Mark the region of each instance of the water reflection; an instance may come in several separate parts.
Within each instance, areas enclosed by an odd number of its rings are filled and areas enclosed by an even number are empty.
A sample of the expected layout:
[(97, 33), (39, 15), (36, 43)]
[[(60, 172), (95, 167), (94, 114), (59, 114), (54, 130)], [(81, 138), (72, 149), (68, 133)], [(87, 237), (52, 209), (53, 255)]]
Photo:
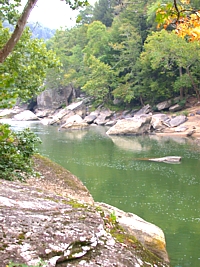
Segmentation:
[(110, 137), (114, 144), (118, 147), (125, 150), (134, 151), (138, 151), (147, 150), (150, 148), (146, 146), (138, 139), (134, 139), (129, 136), (130, 137), (120, 136), (115, 136), (111, 135)]

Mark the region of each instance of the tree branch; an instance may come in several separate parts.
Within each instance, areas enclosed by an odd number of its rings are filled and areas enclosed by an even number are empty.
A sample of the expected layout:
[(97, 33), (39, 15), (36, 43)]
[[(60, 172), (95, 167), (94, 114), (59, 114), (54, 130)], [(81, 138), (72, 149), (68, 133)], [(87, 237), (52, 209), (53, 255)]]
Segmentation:
[(0, 51), (0, 63), (3, 63), (7, 57), (13, 50), (15, 46), (19, 40), (22, 34), (28, 19), (30, 14), (32, 10), (36, 4), (38, 0), (28, 0), (28, 1), (24, 8), (23, 12), (21, 16), (17, 22), (15, 29), (10, 38), (4, 46)]

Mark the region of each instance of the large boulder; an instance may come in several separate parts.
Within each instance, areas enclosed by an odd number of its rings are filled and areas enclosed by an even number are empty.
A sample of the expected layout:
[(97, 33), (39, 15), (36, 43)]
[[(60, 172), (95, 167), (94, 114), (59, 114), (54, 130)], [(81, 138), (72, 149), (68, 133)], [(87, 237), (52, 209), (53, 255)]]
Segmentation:
[(172, 101), (171, 100), (168, 100), (161, 102), (156, 105), (156, 107), (158, 110), (159, 111), (167, 109), (172, 105)]
[(17, 106), (13, 107), (15, 108), (9, 109), (0, 109), (0, 118), (11, 118), (15, 115), (23, 111), (24, 109), (21, 108)]
[(68, 105), (69, 101), (69, 100), (73, 94), (73, 88), (70, 86), (66, 86), (66, 87), (55, 89), (49, 89), (42, 92), (37, 98), (37, 107), (40, 109), (49, 109), (54, 110), (59, 108), (63, 105)]
[(98, 203), (95, 205), (97, 205), (102, 208), (105, 214), (107, 215), (111, 213), (114, 213), (120, 225), (122, 225), (130, 234), (135, 236), (144, 246), (155, 254), (160, 258), (164, 259), (164, 261), (169, 262), (169, 259), (168, 254), (166, 250), (166, 246), (165, 237), (163, 232), (160, 228), (155, 225), (144, 220), (140, 217), (136, 215), (131, 213), (127, 213), (117, 208), (107, 204), (103, 203)]
[[(36, 265), (42, 261), (45, 266), (50, 267), (59, 266), (77, 266), (89, 267), (104, 266), (108, 267), (115, 266), (121, 267), (146, 266), (169, 267), (167, 255), (155, 255), (146, 248), (133, 236), (128, 233), (116, 224), (109, 221), (102, 213), (102, 209), (85, 203), (78, 202), (68, 197), (64, 197), (35, 187), (17, 182), (13, 182), (0, 180), (0, 223), (1, 221), (0, 244), (1, 256), (0, 267), (5, 267), (10, 261), (21, 265), (25, 264), (29, 266)], [(119, 218), (126, 227), (127, 221), (140, 232), (140, 236), (142, 240), (143, 229), (142, 224), (149, 224), (138, 217), (137, 221), (127, 215), (122, 218), (120, 214)], [(155, 231), (155, 241), (158, 236), (162, 236), (160, 229), (151, 224), (145, 228), (151, 233)], [(161, 242), (156, 245), (163, 251), (164, 242), (161, 238)], [(149, 246), (153, 238), (149, 239), (145, 238)], [(112, 236), (110, 231), (112, 227)], [(116, 236), (120, 236), (119, 240)]]
[(76, 114), (77, 115), (74, 115), (68, 118), (66, 121), (60, 128), (71, 129), (71, 130), (84, 129), (88, 127), (89, 126), (88, 123), (85, 122), (81, 117), (82, 116), (80, 116)]
[(21, 112), (13, 117), (14, 120), (21, 121), (26, 121), (39, 120), (39, 119), (34, 113), (29, 110), (25, 110)]
[(140, 116), (131, 118), (130, 118), (119, 120), (118, 120), (116, 124), (109, 129), (106, 133), (109, 135), (138, 135), (142, 134), (147, 133), (150, 131), (150, 126), (151, 116), (145, 115)]

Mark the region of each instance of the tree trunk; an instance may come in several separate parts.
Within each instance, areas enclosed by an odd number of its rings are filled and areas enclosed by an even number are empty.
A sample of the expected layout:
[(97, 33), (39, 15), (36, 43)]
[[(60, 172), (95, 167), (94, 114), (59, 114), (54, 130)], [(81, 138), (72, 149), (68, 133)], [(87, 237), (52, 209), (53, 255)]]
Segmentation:
[(22, 14), (18, 21), (17, 22), (15, 29), (10, 38), (5, 45), (0, 51), (0, 63), (3, 63), (8, 56), (13, 50), (15, 46), (19, 40), (22, 34), (28, 19), (30, 14), (32, 10), (36, 4), (38, 0), (28, 0), (27, 4), (26, 4)]
[(140, 93), (140, 102), (143, 107), (145, 105), (143, 101), (142, 95)]
[(200, 93), (197, 86), (194, 81), (190, 71), (189, 68), (190, 67), (189, 65), (186, 69), (186, 71), (190, 79), (194, 89), (196, 93), (197, 99), (199, 102), (200, 98)]

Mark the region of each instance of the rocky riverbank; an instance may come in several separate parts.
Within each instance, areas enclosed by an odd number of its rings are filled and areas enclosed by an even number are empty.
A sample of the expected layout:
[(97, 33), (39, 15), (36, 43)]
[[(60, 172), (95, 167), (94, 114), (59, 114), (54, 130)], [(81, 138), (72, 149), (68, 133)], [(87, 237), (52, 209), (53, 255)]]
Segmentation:
[[(134, 135), (149, 134), (174, 136), (195, 137), (200, 137), (200, 104), (193, 98), (188, 98), (185, 107), (180, 110), (180, 106), (178, 106), (178, 111), (174, 108), (173, 101), (165, 101), (160, 103), (156, 106), (157, 110), (153, 111), (151, 106), (147, 105), (139, 109), (133, 109), (116, 112), (101, 107), (95, 110), (90, 112), (90, 106), (86, 99), (73, 103), (64, 108), (54, 110), (46, 109), (35, 109), (34, 113), (29, 110), (25, 110), (18, 107), (10, 110), (4, 110), (0, 111), (0, 118), (10, 118), (14, 120), (24, 121), (37, 120), (46, 125), (53, 125), (57, 127), (59, 131), (72, 130), (79, 130), (98, 125), (102, 126), (106, 126), (109, 128), (107, 132), (108, 135)], [(176, 109), (178, 104), (175, 104)]]
[(5, 267), (11, 261), (15, 263), (26, 264), (26, 266), (33, 266), (41, 262), (41, 266), (49, 266), (47, 267), (60, 266), (120, 266), (124, 267), (133, 266), (169, 266), (169, 261), (165, 245), (165, 238), (161, 229), (154, 225), (133, 214), (123, 212), (116, 208), (102, 203), (95, 203), (87, 189), (75, 176), (60, 166), (41, 156), (36, 156), (34, 159), (34, 168), (41, 173), (40, 177), (30, 179), (25, 183), (0, 180), (0, 203), (1, 207), (0, 211), (1, 233), (0, 245), (1, 255), (0, 267)]

